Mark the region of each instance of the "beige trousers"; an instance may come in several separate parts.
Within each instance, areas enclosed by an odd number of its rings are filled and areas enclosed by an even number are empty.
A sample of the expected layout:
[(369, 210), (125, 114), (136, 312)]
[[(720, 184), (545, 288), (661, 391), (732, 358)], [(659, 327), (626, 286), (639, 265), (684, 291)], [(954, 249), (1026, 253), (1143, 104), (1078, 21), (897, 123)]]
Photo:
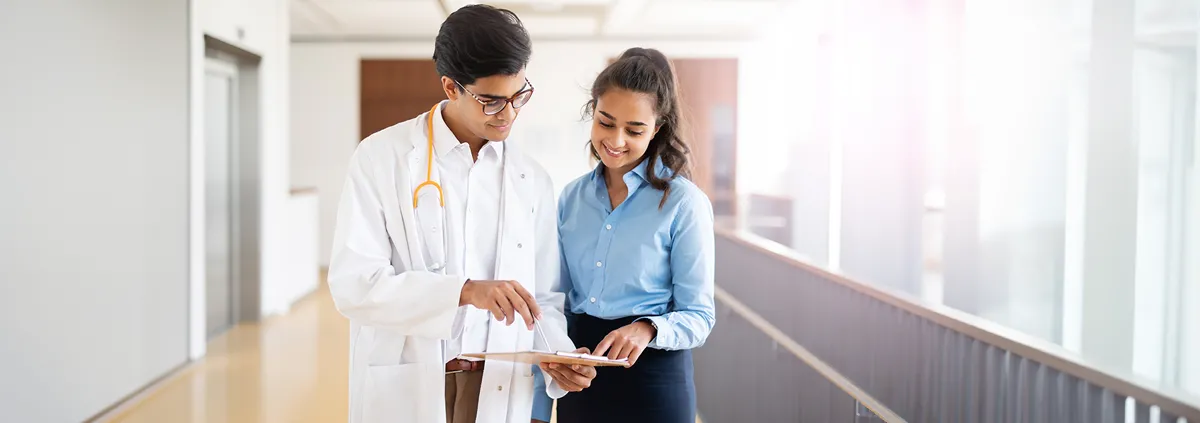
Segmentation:
[(445, 375), (445, 392), (447, 423), (474, 423), (476, 418), (483, 374), (483, 370), (460, 372)]

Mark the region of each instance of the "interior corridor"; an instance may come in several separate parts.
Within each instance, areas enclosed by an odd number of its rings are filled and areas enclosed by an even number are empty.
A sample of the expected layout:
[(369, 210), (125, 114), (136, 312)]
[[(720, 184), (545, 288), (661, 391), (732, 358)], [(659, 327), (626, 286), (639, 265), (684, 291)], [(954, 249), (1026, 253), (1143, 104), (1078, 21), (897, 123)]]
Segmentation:
[(206, 356), (147, 392), (146, 396), (111, 421), (124, 423), (201, 422), (291, 422), (296, 423), (345, 421), (347, 413), (348, 351), (349, 322), (336, 311), (327, 288), (323, 284), (315, 292), (296, 303), (291, 312), (256, 323), (242, 323), (210, 341)]

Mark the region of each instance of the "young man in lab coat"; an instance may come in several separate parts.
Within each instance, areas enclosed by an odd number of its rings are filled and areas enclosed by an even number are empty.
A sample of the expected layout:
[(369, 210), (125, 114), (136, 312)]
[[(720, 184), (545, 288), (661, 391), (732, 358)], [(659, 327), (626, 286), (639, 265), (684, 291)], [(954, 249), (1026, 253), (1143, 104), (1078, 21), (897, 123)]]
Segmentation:
[[(553, 398), (588, 387), (595, 374), (594, 367), (561, 367), (546, 373), (530, 365), (495, 360), (473, 361), (462, 357), (468, 353), (575, 349), (565, 331), (555, 204), (551, 181), (543, 168), (505, 141), (521, 108), (531, 98), (533, 87), (524, 74), (531, 52), (529, 36), (514, 13), (484, 5), (470, 5), (451, 14), (440, 28), (433, 56), (447, 100), (431, 106), (430, 112), (371, 135), (358, 146), (351, 161), (340, 203), (328, 284), (337, 307), (351, 322), (350, 423), (445, 422), (529, 423), (536, 388)], [(534, 329), (536, 318), (550, 346)]]

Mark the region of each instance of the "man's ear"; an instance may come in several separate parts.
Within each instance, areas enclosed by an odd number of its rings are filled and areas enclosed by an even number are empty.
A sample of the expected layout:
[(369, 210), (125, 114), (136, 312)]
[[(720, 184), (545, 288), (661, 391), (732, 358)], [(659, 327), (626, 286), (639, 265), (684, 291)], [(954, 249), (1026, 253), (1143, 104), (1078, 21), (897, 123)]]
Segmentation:
[(457, 85), (454, 80), (447, 76), (442, 76), (440, 80), (444, 91), (450, 101), (456, 101), (460, 93), (459, 93)]

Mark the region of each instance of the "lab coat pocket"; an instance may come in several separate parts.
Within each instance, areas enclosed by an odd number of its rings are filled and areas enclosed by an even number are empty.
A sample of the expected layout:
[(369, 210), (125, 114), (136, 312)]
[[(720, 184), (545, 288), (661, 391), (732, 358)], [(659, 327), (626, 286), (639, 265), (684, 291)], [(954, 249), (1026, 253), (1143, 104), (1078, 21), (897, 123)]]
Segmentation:
[[(444, 368), (436, 363), (411, 363), (395, 365), (369, 366), (366, 374), (363, 410), (363, 422), (436, 422), (444, 411)], [(426, 405), (437, 405), (431, 408)]]
[[(515, 376), (511, 399), (511, 407), (509, 410), (510, 422), (527, 422), (531, 420), (534, 392), (534, 378), (531, 372), (519, 371)], [(525, 376), (528, 372), (529, 376)]]

